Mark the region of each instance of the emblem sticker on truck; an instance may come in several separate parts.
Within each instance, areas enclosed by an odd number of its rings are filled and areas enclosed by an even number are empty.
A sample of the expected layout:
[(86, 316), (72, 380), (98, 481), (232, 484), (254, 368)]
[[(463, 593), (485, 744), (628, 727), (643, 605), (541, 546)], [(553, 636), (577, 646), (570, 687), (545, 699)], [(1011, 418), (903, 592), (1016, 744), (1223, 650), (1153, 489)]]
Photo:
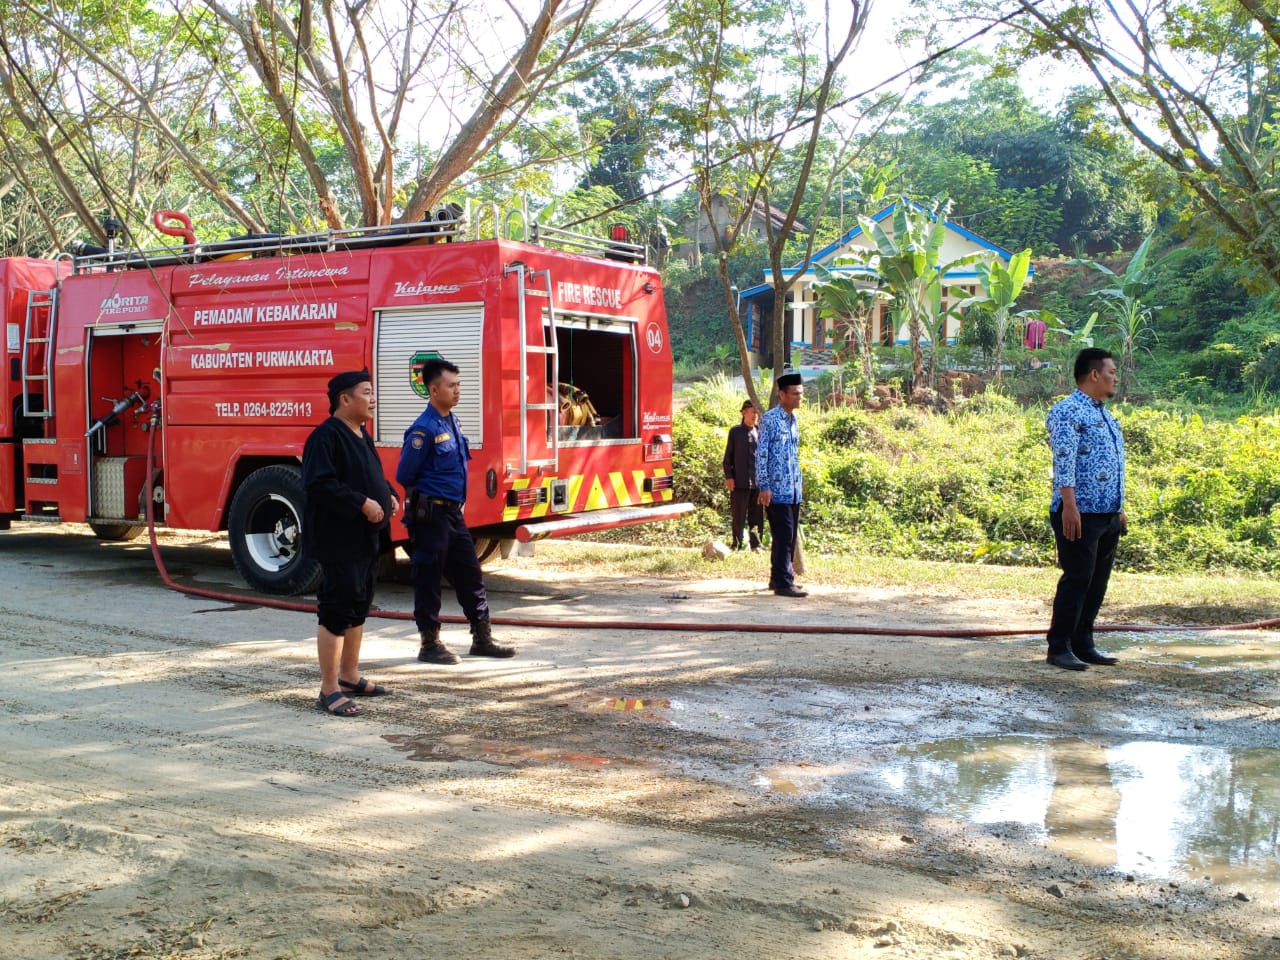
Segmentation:
[(429, 397), (429, 391), (423, 376), (423, 367), (427, 361), (442, 359), (438, 351), (420, 351), (415, 353), (410, 362), (410, 385), (415, 394), (424, 398)]

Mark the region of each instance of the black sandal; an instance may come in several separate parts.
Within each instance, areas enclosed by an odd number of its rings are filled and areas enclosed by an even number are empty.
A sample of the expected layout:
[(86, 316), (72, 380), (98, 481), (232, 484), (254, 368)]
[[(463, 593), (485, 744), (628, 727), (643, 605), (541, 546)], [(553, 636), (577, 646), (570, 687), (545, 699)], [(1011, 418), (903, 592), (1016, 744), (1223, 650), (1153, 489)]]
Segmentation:
[(339, 679), (339, 686), (351, 696), (362, 697), (378, 697), (391, 695), (393, 691), (379, 684), (373, 683), (366, 678), (362, 677), (354, 683)]
[[(349, 699), (346, 694), (340, 690), (327, 695), (320, 693), (317, 703), (317, 709), (337, 717), (350, 717), (359, 715), (363, 713), (363, 709)], [(339, 701), (345, 701), (345, 704), (337, 705)]]

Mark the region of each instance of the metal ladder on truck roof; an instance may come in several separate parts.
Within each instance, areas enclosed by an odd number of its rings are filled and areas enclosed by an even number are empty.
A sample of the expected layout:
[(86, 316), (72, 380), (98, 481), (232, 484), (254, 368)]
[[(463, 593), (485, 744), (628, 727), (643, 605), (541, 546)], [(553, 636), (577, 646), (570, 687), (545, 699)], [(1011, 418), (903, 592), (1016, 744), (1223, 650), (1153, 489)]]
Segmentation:
[[(526, 474), (531, 467), (550, 467), (558, 474), (559, 466), (558, 394), (559, 364), (556, 334), (556, 322), (550, 270), (529, 270), (524, 263), (517, 261), (504, 268), (504, 277), (512, 273), (517, 274), (519, 335), (521, 344), (520, 357), (521, 408), (520, 421), (520, 472)], [(550, 448), (551, 458), (531, 458), (529, 448), (529, 413), (537, 411), (544, 412), (547, 444)], [(546, 356), (551, 357), (551, 374), (548, 388), (552, 391), (551, 400), (542, 402), (529, 402), (530, 359), (535, 356), (540, 375), (546, 371)], [(529, 343), (529, 320), (526, 300), (528, 296), (546, 297), (547, 302), (548, 330), (544, 333), (540, 315), (538, 321), (539, 338), (544, 342), (535, 345)], [(545, 280), (546, 290), (530, 289), (527, 282), (540, 277)]]
[[(52, 369), (52, 357), (55, 335), (57, 296), (58, 290), (54, 289), (28, 291), (21, 357), (22, 411), (24, 417), (51, 418), (54, 412)], [(32, 409), (33, 388), (40, 384), (41, 410)]]

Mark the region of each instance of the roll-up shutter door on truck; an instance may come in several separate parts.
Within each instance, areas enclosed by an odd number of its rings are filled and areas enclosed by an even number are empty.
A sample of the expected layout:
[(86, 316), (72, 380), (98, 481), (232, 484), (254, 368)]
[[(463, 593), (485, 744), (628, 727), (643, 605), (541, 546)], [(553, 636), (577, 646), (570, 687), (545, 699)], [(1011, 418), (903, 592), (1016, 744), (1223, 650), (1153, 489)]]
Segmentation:
[(481, 347), (483, 327), (483, 303), (415, 307), (408, 310), (380, 311), (377, 318), (374, 380), (378, 398), (375, 419), (376, 442), (401, 444), (405, 432), (425, 408), (428, 401), (413, 390), (410, 380), (411, 361), (416, 354), (431, 350), (459, 368), (461, 399), (454, 411), (472, 448), (482, 448), (484, 439)]

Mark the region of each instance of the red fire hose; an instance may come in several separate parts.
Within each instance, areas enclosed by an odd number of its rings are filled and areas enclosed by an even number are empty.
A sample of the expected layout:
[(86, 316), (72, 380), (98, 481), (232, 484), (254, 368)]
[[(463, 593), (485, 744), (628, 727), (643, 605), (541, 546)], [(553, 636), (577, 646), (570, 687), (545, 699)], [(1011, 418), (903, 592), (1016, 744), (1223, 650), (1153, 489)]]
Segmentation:
[[(938, 638), (987, 638), (1044, 634), (1044, 627), (997, 628), (985, 627), (945, 628), (851, 624), (818, 624), (708, 623), (646, 620), (555, 619), (512, 617), (492, 617), (492, 623), (501, 626), (566, 629), (625, 630), (648, 630), (685, 632), (856, 635)], [(180, 593), (224, 602), (247, 603), (270, 608), (309, 613), (317, 612), (316, 605), (197, 588), (178, 584), (169, 576), (159, 550), (154, 520), (153, 480), (155, 439), (159, 423), (159, 404), (154, 402), (147, 447), (146, 516), (152, 556), (162, 580), (167, 587)], [(1107, 624), (1094, 627), (1097, 632), (1206, 632), (1210, 631), (1267, 629), (1280, 626), (1280, 617), (1244, 623), (1217, 625)], [(384, 619), (413, 621), (412, 612), (374, 609), (369, 616)], [(463, 617), (441, 616), (441, 622), (462, 624), (467, 622)]]
[[(185, 243), (190, 246), (196, 245), (197, 241), (190, 218), (183, 212), (164, 209), (156, 211), (153, 215), (153, 224), (158, 231), (166, 235), (184, 239)], [(169, 221), (176, 221), (180, 226), (175, 226)]]

